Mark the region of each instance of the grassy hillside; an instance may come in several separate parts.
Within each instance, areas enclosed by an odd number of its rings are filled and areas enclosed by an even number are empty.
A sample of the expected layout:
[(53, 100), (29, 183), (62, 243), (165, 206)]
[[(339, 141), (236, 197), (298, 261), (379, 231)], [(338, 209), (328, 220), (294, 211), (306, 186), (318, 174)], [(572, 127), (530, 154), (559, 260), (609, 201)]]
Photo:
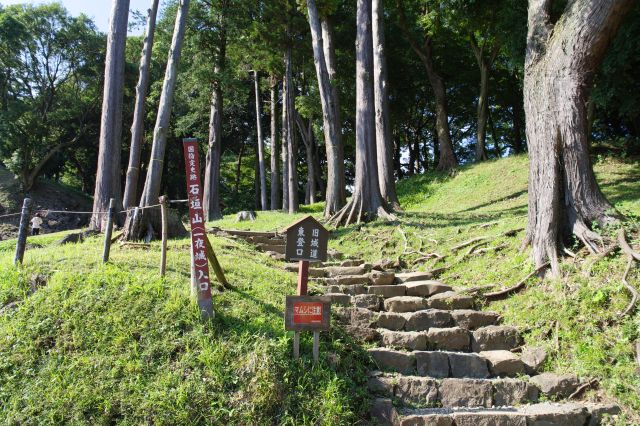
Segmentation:
[[(159, 245), (153, 244), (148, 251), (114, 246), (110, 265), (100, 265), (100, 238), (61, 247), (52, 244), (60, 235), (46, 235), (29, 240), (39, 247), (27, 251), (24, 268), (16, 269), (11, 264), (13, 241), (0, 242), (0, 307), (10, 304), (0, 315), (0, 417), (11, 423), (33, 423), (36, 417), (44, 422), (124, 423), (353, 424), (368, 408), (363, 384), (367, 360), (361, 349), (338, 330), (322, 335), (320, 364), (314, 368), (308, 361), (294, 362), (290, 358), (292, 336), (283, 331), (284, 295), (295, 292), (295, 275), (281, 271), (276, 263), (242, 243), (220, 238), (212, 239), (220, 260), (236, 290), (215, 294), (216, 320), (202, 324), (189, 298), (188, 240), (171, 241), (167, 278), (158, 278)], [(384, 258), (398, 259), (408, 267), (427, 269), (448, 266), (441, 280), (460, 288), (483, 285), (512, 285), (532, 270), (527, 253), (518, 251), (526, 221), (527, 157), (515, 157), (461, 169), (455, 176), (429, 174), (402, 181), (398, 188), (404, 210), (397, 223), (378, 222), (336, 230), (329, 245), (347, 254), (373, 260)], [(551, 353), (546, 368), (598, 378), (600, 386), (586, 395), (591, 399), (617, 401), (633, 422), (640, 409), (640, 376), (633, 358), (632, 342), (640, 339), (640, 313), (618, 320), (617, 313), (629, 302), (620, 280), (626, 261), (616, 254), (599, 262), (587, 273), (589, 258), (576, 248), (578, 257), (564, 261), (562, 280), (531, 281), (527, 290), (487, 307), (505, 314), (505, 322), (522, 327), (528, 343), (545, 345)], [(605, 160), (595, 166), (605, 194), (637, 225), (640, 214), (640, 166)], [(297, 217), (273, 212), (259, 212), (257, 222), (236, 223), (232, 215), (211, 225), (226, 228), (262, 230), (281, 229)], [(453, 254), (452, 247), (476, 237), (488, 237), (485, 248), (504, 245), (504, 249), (477, 256), (466, 256), (467, 248)], [(446, 255), (444, 260), (419, 260), (425, 253)], [(321, 215), (322, 205), (306, 207), (304, 212)], [(310, 353), (310, 336), (305, 336), (302, 353)], [(638, 285), (640, 274), (636, 268), (628, 279)], [(515, 236), (502, 235), (516, 229)]]

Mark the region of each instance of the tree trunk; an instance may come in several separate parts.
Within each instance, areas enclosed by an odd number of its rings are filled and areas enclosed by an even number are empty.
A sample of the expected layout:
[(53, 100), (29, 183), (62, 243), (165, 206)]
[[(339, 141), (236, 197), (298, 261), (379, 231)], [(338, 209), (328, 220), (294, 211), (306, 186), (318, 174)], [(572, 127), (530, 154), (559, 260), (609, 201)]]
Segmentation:
[(244, 154), (245, 147), (245, 143), (241, 142), (240, 148), (237, 159), (236, 166), (236, 172), (235, 181), (234, 194), (238, 195), (239, 191), (240, 184), (241, 178), (241, 173), (242, 161)]
[(323, 126), (327, 159), (327, 182), (324, 217), (329, 217), (344, 206), (346, 198), (344, 180), (344, 158), (342, 142), (342, 135), (339, 106), (339, 100), (337, 88), (331, 81), (336, 75), (335, 52), (333, 44), (333, 30), (330, 22), (325, 18), (321, 23), (315, 0), (307, 0), (307, 5), (309, 16), (309, 21), (312, 38), (314, 61), (321, 100), (321, 105), (323, 113)]
[(435, 97), (436, 109), (436, 127), (439, 145), (439, 156), (437, 170), (442, 171), (448, 171), (457, 167), (457, 161), (452, 144), (448, 118), (446, 91), (445, 85), (443, 79), (436, 70), (433, 62), (432, 41), (428, 35), (421, 46), (410, 32), (407, 23), (402, 0), (396, 0), (398, 8), (401, 29), (407, 38), (411, 46), (422, 62), (425, 67), (426, 72)]
[(376, 142), (378, 176), (381, 195), (392, 209), (398, 209), (400, 205), (396, 193), (393, 163), (393, 142), (391, 136), (391, 128), (389, 116), (389, 110), (386, 56), (385, 49), (384, 24), (384, 9), (383, 0), (372, 0), (372, 28), (373, 50), (374, 90)]
[(283, 79), (282, 98), (282, 112), (281, 135), (281, 149), (282, 171), (282, 209), (285, 213), (289, 211), (289, 172), (288, 149), (288, 132), (287, 113), (288, 109), (286, 105), (286, 93), (285, 84), (286, 78)]
[(476, 162), (484, 161), (488, 159), (486, 151), (486, 130), (488, 115), (488, 67), (483, 58), (479, 58), (480, 78), (480, 91), (478, 99), (477, 112), (477, 140), (475, 152)]
[[(122, 121), (122, 111), (124, 84), (125, 53), (129, 8), (129, 0), (113, 0), (112, 6), (105, 64), (105, 75), (97, 168), (93, 208), (93, 212), (105, 212), (109, 207), (110, 198), (116, 199), (116, 210), (120, 210), (122, 205), (121, 200), (120, 166), (121, 152)], [(106, 222), (106, 214), (94, 213), (91, 218), (89, 225), (91, 229), (103, 231)]]
[(298, 190), (297, 167), (297, 151), (293, 127), (293, 115), (294, 111), (292, 69), (292, 47), (288, 45), (285, 55), (285, 73), (283, 85), (283, 135), (286, 135), (286, 140), (283, 136), (283, 144), (286, 143), (287, 157), (288, 185), (287, 184), (288, 194), (287, 212), (294, 213), (298, 211)]
[(223, 216), (221, 208), (220, 185), (220, 173), (222, 149), (223, 128), (222, 126), (224, 101), (222, 87), (222, 79), (220, 75), (225, 69), (227, 43), (226, 28), (224, 23), (225, 15), (225, 3), (218, 19), (220, 23), (221, 32), (217, 54), (214, 60), (214, 70), (215, 78), (213, 82), (212, 97), (210, 110), (208, 144), (206, 158), (205, 172), (203, 194), (203, 204), (205, 216), (209, 221), (221, 219)]
[(312, 204), (316, 202), (315, 198), (316, 188), (315, 175), (316, 177), (315, 164), (315, 152), (313, 140), (313, 135), (312, 120), (309, 120), (308, 125), (305, 125), (304, 121), (300, 115), (295, 111), (296, 119), (296, 123), (304, 145), (305, 145), (307, 169), (307, 182), (305, 188), (305, 204)]
[(277, 81), (273, 75), (270, 79), (271, 84), (270, 103), (271, 137), (271, 203), (270, 205), (272, 210), (276, 210), (281, 206), (280, 193), (280, 182), (279, 163), (278, 159), (279, 155), (279, 147), (277, 135), (277, 102), (278, 96)]
[(371, 5), (370, 0), (357, 0), (356, 66), (356, 173), (353, 196), (349, 202), (332, 218), (332, 222), (337, 226), (341, 224), (359, 223), (363, 220), (369, 220), (379, 217), (390, 219), (394, 217), (386, 211), (386, 204), (380, 193), (378, 178), (376, 156), (375, 122), (373, 74), (373, 48), (371, 14)]
[(525, 243), (532, 245), (534, 262), (538, 267), (550, 260), (554, 276), (560, 274), (558, 258), (567, 237), (574, 233), (592, 252), (601, 251), (596, 242), (601, 238), (588, 227), (595, 222), (603, 226), (619, 218), (601, 192), (595, 178), (589, 156), (588, 145), (586, 101), (592, 86), (592, 79), (601, 62), (607, 47), (615, 34), (625, 14), (633, 4), (633, 0), (577, 0), (568, 3), (561, 17), (554, 24), (551, 20), (551, 0), (529, 0), (527, 47), (525, 66), (524, 95), (527, 140), (530, 160), (528, 228)]
[(146, 33), (144, 38), (142, 51), (139, 68), (139, 77), (136, 89), (136, 96), (133, 120), (131, 128), (131, 139), (129, 161), (127, 172), (123, 203), (124, 208), (127, 209), (137, 205), (137, 191), (140, 166), (141, 153), (144, 136), (145, 103), (149, 84), (149, 79), (156, 20), (159, 0), (153, 0), (151, 7), (148, 11)]
[[(166, 147), (170, 121), (172, 103), (184, 36), (190, 0), (180, 0), (174, 27), (174, 31), (163, 84), (154, 131), (154, 136), (150, 159), (143, 192), (140, 202), (140, 208), (157, 204), (160, 193)], [(139, 239), (144, 232), (149, 235), (155, 232), (149, 221), (149, 209), (141, 210), (140, 220), (127, 220), (134, 226), (128, 226), (126, 230), (126, 239)]]
[(267, 200), (266, 174), (263, 147), (263, 143), (261, 119), (261, 104), (259, 86), (259, 81), (257, 71), (254, 71), (254, 84), (255, 88), (256, 110), (257, 134), (258, 167), (259, 171), (260, 193), (260, 198), (261, 210), (265, 211), (268, 209)]
[[(220, 81), (215, 81), (212, 93), (212, 98), (210, 110), (209, 127), (208, 146), (207, 150), (203, 194), (203, 203), (205, 216), (208, 221), (217, 220), (223, 217), (220, 204), (220, 174), (222, 147), (222, 127), (223, 105), (223, 94), (220, 85)], [(221, 71), (221, 66), (217, 65), (214, 70), (217, 75)]]

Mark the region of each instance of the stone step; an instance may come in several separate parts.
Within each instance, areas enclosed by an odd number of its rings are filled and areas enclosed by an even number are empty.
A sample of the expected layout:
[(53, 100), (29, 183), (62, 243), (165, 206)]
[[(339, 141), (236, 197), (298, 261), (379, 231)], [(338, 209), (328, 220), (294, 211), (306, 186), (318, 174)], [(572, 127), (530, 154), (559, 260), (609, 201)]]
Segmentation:
[(415, 281), (419, 281), (432, 280), (434, 277), (431, 272), (405, 272), (401, 273), (397, 273), (395, 277), (396, 282), (402, 284), (400, 283), (405, 283)]
[(612, 405), (585, 403), (558, 403), (546, 402), (515, 407), (473, 408), (440, 408), (402, 409), (398, 410), (394, 408), (391, 399), (385, 398), (378, 398), (372, 402), (370, 412), (373, 419), (380, 425), (407, 426), (480, 426), (488, 425), (531, 426), (593, 426), (602, 424), (603, 419), (608, 416), (617, 416), (620, 412), (619, 407)]
[(402, 375), (393, 375), (373, 372), (368, 379), (368, 388), (370, 392), (377, 396), (392, 398), (404, 406), (437, 407), (481, 407), (490, 408), (494, 406), (511, 406), (538, 402), (539, 390), (535, 385), (519, 379), (479, 379), (457, 378), (436, 379), (427, 377)]
[(451, 311), (435, 309), (426, 309), (419, 311), (406, 313), (384, 312), (379, 315), (377, 325), (380, 328), (385, 328), (396, 331), (427, 331), (431, 328), (442, 328), (456, 326), (469, 330), (474, 330), (478, 328), (490, 325), (496, 325), (500, 322), (501, 318), (497, 313), (488, 311), (460, 310), (455, 310)]
[[(470, 378), (513, 377), (525, 374), (525, 365), (517, 355), (507, 351), (486, 351), (478, 354), (461, 352), (424, 350), (430, 345), (429, 337), (417, 332), (410, 332), (399, 336), (379, 331), (380, 339), (391, 347), (369, 348), (368, 352), (376, 364), (379, 370), (435, 378)], [(575, 390), (579, 383), (576, 377), (562, 376), (548, 374), (535, 376), (536, 382), (545, 393), (557, 396), (562, 396)], [(392, 347), (403, 347), (409, 351), (392, 349)]]
[(267, 252), (273, 252), (281, 254), (285, 254), (285, 246), (283, 245), (278, 245), (270, 243), (268, 244), (257, 244), (256, 246), (260, 251)]
[[(451, 291), (444, 291), (446, 292), (436, 294), (428, 298), (417, 296), (405, 296), (399, 295), (386, 298), (384, 303), (386, 311), (395, 312), (413, 312), (430, 308), (434, 309), (449, 310), (454, 310), (469, 309), (473, 307), (474, 301), (473, 297), (456, 293)], [(402, 288), (403, 286), (381, 286), (369, 287), (370, 290), (382, 287), (386, 289), (381, 292), (387, 291), (387, 287), (393, 287)]]
[(349, 276), (358, 275), (363, 275), (368, 274), (370, 269), (370, 265), (363, 265), (357, 266), (336, 266), (328, 267), (324, 268), (327, 277)]

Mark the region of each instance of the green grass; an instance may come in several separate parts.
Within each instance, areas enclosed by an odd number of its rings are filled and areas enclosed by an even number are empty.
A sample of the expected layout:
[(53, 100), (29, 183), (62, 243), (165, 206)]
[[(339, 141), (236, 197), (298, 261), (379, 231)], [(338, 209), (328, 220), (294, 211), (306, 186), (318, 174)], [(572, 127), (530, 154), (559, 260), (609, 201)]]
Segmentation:
[[(167, 278), (158, 278), (159, 247), (155, 242), (147, 252), (114, 246), (110, 265), (100, 265), (101, 240), (97, 238), (78, 245), (52, 246), (59, 235), (46, 235), (28, 239), (36, 248), (27, 251), (24, 268), (12, 267), (14, 241), (0, 242), (0, 306), (20, 300), (18, 308), (0, 316), (0, 416), (8, 423), (112, 423), (351, 424), (361, 418), (367, 407), (365, 388), (366, 355), (338, 329), (322, 334), (320, 365), (313, 367), (306, 356), (302, 362), (291, 361), (292, 336), (283, 330), (284, 295), (295, 292), (295, 275), (281, 271), (278, 264), (243, 243), (215, 237), (212, 242), (228, 277), (237, 289), (214, 295), (216, 319), (202, 324), (189, 295), (188, 240), (171, 241)], [(415, 264), (416, 270), (449, 266), (441, 279), (458, 288), (482, 285), (508, 286), (516, 283), (532, 270), (528, 251), (520, 252), (523, 230), (510, 238), (503, 233), (526, 226), (527, 157), (520, 156), (463, 168), (453, 176), (431, 173), (401, 181), (398, 190), (404, 210), (397, 223), (376, 222), (333, 230), (330, 246), (348, 255), (374, 261), (384, 258), (398, 259), (410, 268), (422, 253), (436, 252), (448, 256), (442, 261), (428, 260)], [(564, 261), (562, 280), (531, 281), (525, 291), (485, 307), (503, 313), (506, 323), (520, 327), (528, 344), (546, 346), (550, 355), (545, 368), (551, 371), (568, 372), (599, 379), (600, 387), (587, 393), (588, 399), (617, 402), (624, 408), (628, 423), (640, 422), (640, 376), (633, 358), (632, 343), (640, 338), (640, 313), (620, 320), (616, 315), (630, 299), (619, 281), (626, 263), (618, 253), (599, 261), (587, 277), (584, 251), (577, 258)], [(605, 195), (631, 219), (629, 230), (636, 229), (640, 210), (639, 164), (605, 160), (594, 165)], [(257, 221), (236, 223), (233, 214), (209, 225), (227, 228), (278, 231), (304, 214), (322, 215), (322, 204), (317, 204), (296, 215), (259, 211)], [(480, 236), (488, 237), (488, 246), (506, 245), (503, 250), (465, 258), (466, 248), (453, 254), (453, 246)], [(29, 281), (38, 274), (48, 277), (48, 284), (33, 292)], [(302, 353), (310, 354), (310, 336), (304, 336)], [(638, 286), (640, 276), (637, 267), (628, 278)]]

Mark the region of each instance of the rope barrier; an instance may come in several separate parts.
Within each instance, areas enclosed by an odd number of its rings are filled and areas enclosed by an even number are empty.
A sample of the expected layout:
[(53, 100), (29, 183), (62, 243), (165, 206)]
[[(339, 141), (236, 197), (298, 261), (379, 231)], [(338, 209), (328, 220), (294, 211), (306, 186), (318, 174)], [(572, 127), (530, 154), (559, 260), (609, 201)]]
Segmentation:
[[(40, 213), (75, 214), (87, 214), (91, 215), (96, 214), (108, 214), (108, 211), (78, 211), (56, 210), (41, 209), (39, 210), (35, 210), (34, 213)], [(140, 207), (135, 207), (115, 212), (119, 214), (126, 213), (136, 210), (143, 210), (152, 208), (156, 208), (161, 206), (161, 204), (157, 204), (148, 206)], [(19, 216), (22, 214), (19, 212), (15, 213), (0, 215), (0, 219), (10, 217)], [(187, 198), (183, 200), (169, 200), (169, 203), (185, 203), (189, 201)]]

